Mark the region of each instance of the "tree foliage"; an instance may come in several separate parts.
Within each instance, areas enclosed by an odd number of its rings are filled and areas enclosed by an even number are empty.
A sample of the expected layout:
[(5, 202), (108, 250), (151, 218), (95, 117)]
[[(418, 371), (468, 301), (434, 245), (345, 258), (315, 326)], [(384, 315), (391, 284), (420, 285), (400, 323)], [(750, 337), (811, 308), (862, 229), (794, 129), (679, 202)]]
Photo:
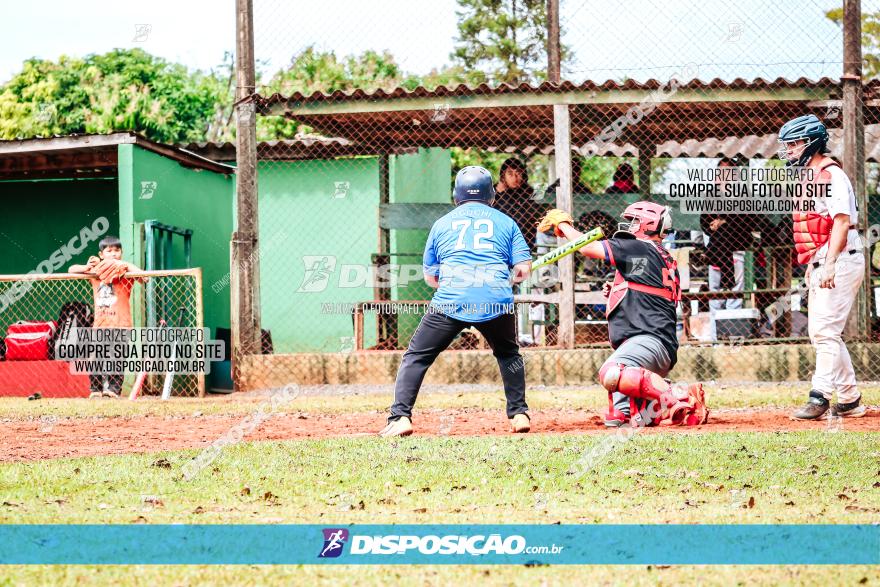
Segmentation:
[(80, 133), (106, 133), (118, 130), (136, 130), (155, 140), (170, 143), (202, 140), (209, 135), (219, 137), (229, 135), (228, 107), (232, 104), (229, 78), (213, 73), (191, 72), (182, 65), (170, 63), (139, 49), (129, 49), (89, 55), (81, 59), (63, 56), (57, 61), (31, 59), (24, 62), (22, 70), (0, 88), (0, 139)]
[[(863, 75), (864, 78), (877, 78), (880, 73), (880, 12), (863, 12), (861, 18), (862, 31)], [(838, 8), (826, 12), (826, 17), (842, 27), (843, 19), (843, 8)]]
[(457, 11), (459, 32), (455, 49), (451, 56), (468, 74), (468, 80), (472, 83), (506, 83), (513, 84), (546, 80), (547, 61), (546, 57), (547, 27), (545, 0), (457, 0), (461, 9)]
[[(382, 88), (388, 89), (400, 85), (404, 80), (403, 74), (391, 55), (387, 52), (366, 51), (360, 55), (338, 58), (333, 51), (324, 52), (308, 47), (292, 59), (290, 65), (274, 74), (260, 92), (266, 95), (277, 93), (287, 96), (298, 93), (308, 96), (314, 93), (331, 93), (337, 91), (352, 91), (356, 89), (370, 91)], [(310, 132), (309, 128), (278, 116), (260, 116), (257, 123), (257, 140), (268, 140), (282, 138), (291, 138), (297, 135)]]
[[(0, 135), (1, 139), (132, 130), (159, 142), (221, 141), (235, 138), (232, 117), (234, 71), (231, 53), (216, 70), (206, 72), (194, 71), (151, 55), (140, 49), (123, 49), (78, 58), (63, 56), (56, 60), (28, 59), (20, 72), (0, 88)], [(289, 65), (271, 75), (266, 83), (257, 82), (263, 95), (344, 91), (426, 87), (488, 81), (513, 83), (544, 80), (546, 64), (546, 18), (544, 0), (460, 0), (458, 43), (451, 64), (419, 75), (403, 71), (390, 53), (369, 50), (345, 57), (308, 47), (292, 58)], [(257, 131), (259, 140), (291, 138), (313, 130), (280, 117), (259, 116)], [(455, 155), (463, 160), (483, 160), (473, 152)], [(485, 159), (490, 167), (498, 157)]]
[[(298, 93), (308, 96), (316, 92), (329, 93), (340, 91), (350, 92), (358, 89), (370, 92), (378, 89), (391, 90), (400, 86), (410, 90), (420, 86), (425, 86), (432, 89), (440, 85), (447, 85), (464, 82), (465, 78), (462, 68), (454, 66), (432, 71), (423, 76), (405, 73), (390, 53), (368, 50), (358, 55), (339, 57), (332, 51), (319, 51), (309, 46), (292, 59), (290, 66), (275, 73), (260, 92), (266, 95), (277, 93), (287, 96)], [(310, 133), (312, 129), (278, 116), (263, 116), (258, 119), (258, 140), (289, 138)]]

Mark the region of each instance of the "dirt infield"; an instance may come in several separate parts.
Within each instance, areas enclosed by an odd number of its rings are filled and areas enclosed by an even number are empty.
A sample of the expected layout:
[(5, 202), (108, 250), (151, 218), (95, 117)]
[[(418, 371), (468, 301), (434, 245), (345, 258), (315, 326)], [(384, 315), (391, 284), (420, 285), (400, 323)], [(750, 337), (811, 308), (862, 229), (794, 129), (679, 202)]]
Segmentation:
[[(0, 462), (9, 462), (146, 452), (205, 447), (248, 418), (244, 416), (193, 416), (173, 417), (139, 416), (62, 419), (50, 425), (38, 420), (8, 420), (0, 424)], [(756, 432), (813, 430), (880, 431), (880, 409), (873, 408), (862, 418), (834, 421), (799, 422), (788, 419), (789, 409), (719, 409), (712, 412), (709, 424), (690, 428), (666, 427), (647, 429), (646, 433), (706, 433), (726, 431), (752, 431)], [(246, 440), (255, 441), (363, 436), (375, 434), (384, 424), (385, 414), (374, 411), (359, 413), (331, 414), (278, 414), (263, 422)], [(508, 434), (507, 421), (499, 410), (473, 409), (422, 410), (415, 420), (416, 436), (455, 436)], [(532, 432), (542, 434), (608, 434), (599, 414), (588, 410), (543, 410), (534, 415)]]

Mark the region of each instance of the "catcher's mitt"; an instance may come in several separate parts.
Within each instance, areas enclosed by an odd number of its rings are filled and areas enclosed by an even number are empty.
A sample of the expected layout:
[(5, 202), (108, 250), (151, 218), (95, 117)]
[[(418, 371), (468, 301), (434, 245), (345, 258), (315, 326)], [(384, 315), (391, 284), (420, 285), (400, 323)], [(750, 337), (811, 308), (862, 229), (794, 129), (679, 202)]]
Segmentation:
[(110, 259), (106, 259), (99, 262), (93, 269), (93, 271), (100, 281), (105, 284), (110, 284), (123, 276), (128, 270), (127, 264), (121, 261)]
[(568, 212), (558, 209), (550, 209), (545, 215), (538, 224), (538, 231), (544, 233), (552, 230), (557, 236), (564, 236), (558, 233), (557, 228), (559, 224), (565, 222), (573, 224), (573, 218)]

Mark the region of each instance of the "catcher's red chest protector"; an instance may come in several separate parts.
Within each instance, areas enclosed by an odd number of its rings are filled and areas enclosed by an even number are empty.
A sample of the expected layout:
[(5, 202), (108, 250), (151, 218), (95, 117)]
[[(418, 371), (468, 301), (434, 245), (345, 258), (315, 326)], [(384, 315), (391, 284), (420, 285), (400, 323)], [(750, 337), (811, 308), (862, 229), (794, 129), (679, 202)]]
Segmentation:
[[(816, 251), (822, 247), (829, 240), (834, 221), (828, 214), (821, 214), (814, 212), (802, 212), (796, 211), (793, 215), (793, 233), (798, 263), (803, 264), (807, 263)], [(839, 166), (836, 162), (832, 161), (821, 166), (814, 182), (830, 181), (830, 176), (826, 170), (833, 166)]]
[(644, 293), (661, 297), (676, 305), (681, 299), (680, 283), (676, 262), (659, 244), (653, 243), (664, 266), (662, 272), (663, 287), (656, 287), (632, 281), (627, 281), (619, 270), (615, 273), (615, 278), (609, 293), (606, 311), (606, 317), (611, 315), (613, 311), (620, 303), (630, 289)]

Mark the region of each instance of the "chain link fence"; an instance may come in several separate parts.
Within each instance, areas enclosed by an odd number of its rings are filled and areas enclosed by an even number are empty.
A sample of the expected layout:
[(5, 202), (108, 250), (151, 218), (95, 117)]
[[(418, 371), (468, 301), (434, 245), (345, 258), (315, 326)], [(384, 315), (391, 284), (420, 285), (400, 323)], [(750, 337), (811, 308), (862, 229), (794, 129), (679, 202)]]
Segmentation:
[[(796, 262), (790, 212), (731, 214), (687, 209), (677, 193), (736, 182), (718, 170), (746, 170), (754, 189), (782, 189), (771, 174), (782, 167), (776, 133), (787, 120), (813, 113), (830, 128), (830, 156), (843, 161), (844, 68), (841, 4), (832, 1), (620, 3), (603, 0), (560, 3), (560, 83), (547, 82), (547, 3), (528, 0), (415, 2), (400, 10), (343, 4), (309, 12), (309, 27), (285, 2), (254, 0), (254, 23), (257, 67), (260, 305), (265, 354), (243, 358), (243, 387), (278, 385), (291, 380), (308, 383), (393, 382), (396, 365), (433, 293), (422, 277), (422, 253), (432, 223), (452, 208), (451, 189), (455, 172), (467, 165), (482, 165), (492, 173), (497, 194), (495, 206), (516, 221), (535, 257), (562, 242), (535, 229), (547, 209), (565, 207), (583, 232), (598, 227), (613, 235), (624, 207), (643, 198), (672, 206), (673, 231), (663, 243), (678, 262), (684, 296), (679, 311), (680, 362), (673, 376), (764, 381), (809, 379), (814, 354), (809, 345), (804, 267)], [(612, 266), (576, 255), (569, 278), (549, 267), (515, 290), (518, 333), (531, 383), (590, 383), (609, 349), (602, 285), (613, 278)], [(875, 289), (880, 269), (867, 228), (878, 221), (877, 193), (880, 134), (873, 28), (864, 28), (865, 65), (860, 90), (865, 139), (865, 182), (853, 181), (862, 207), (859, 212), (868, 272), (847, 333), (859, 378), (877, 380)], [(489, 351), (477, 332), (465, 330), (428, 376), (447, 382), (495, 381), (497, 371)], [(862, 2), (864, 22), (877, 22), (880, 3)], [(573, 314), (564, 312), (560, 300), (572, 295)], [(272, 244), (287, 234), (284, 252)], [(329, 31), (319, 41), (313, 31)]]
[[(27, 396), (38, 392), (44, 397), (87, 397), (90, 392), (90, 374), (75, 373), (71, 362), (56, 359), (55, 352), (59, 338), (65, 341), (69, 328), (93, 327), (96, 303), (103, 303), (96, 279), (85, 274), (30, 274), (26, 275), (0, 275), (0, 332), (4, 333), (0, 366), (0, 396)], [(148, 271), (128, 274), (114, 282), (114, 287), (130, 287), (130, 303), (133, 327), (162, 327), (203, 328), (202, 280), (199, 268), (167, 271)], [(172, 396), (203, 396), (205, 391), (205, 374), (177, 374), (172, 378)], [(141, 395), (159, 395), (162, 391), (165, 373), (145, 376)], [(123, 396), (127, 396), (138, 374), (125, 373), (123, 385)]]

